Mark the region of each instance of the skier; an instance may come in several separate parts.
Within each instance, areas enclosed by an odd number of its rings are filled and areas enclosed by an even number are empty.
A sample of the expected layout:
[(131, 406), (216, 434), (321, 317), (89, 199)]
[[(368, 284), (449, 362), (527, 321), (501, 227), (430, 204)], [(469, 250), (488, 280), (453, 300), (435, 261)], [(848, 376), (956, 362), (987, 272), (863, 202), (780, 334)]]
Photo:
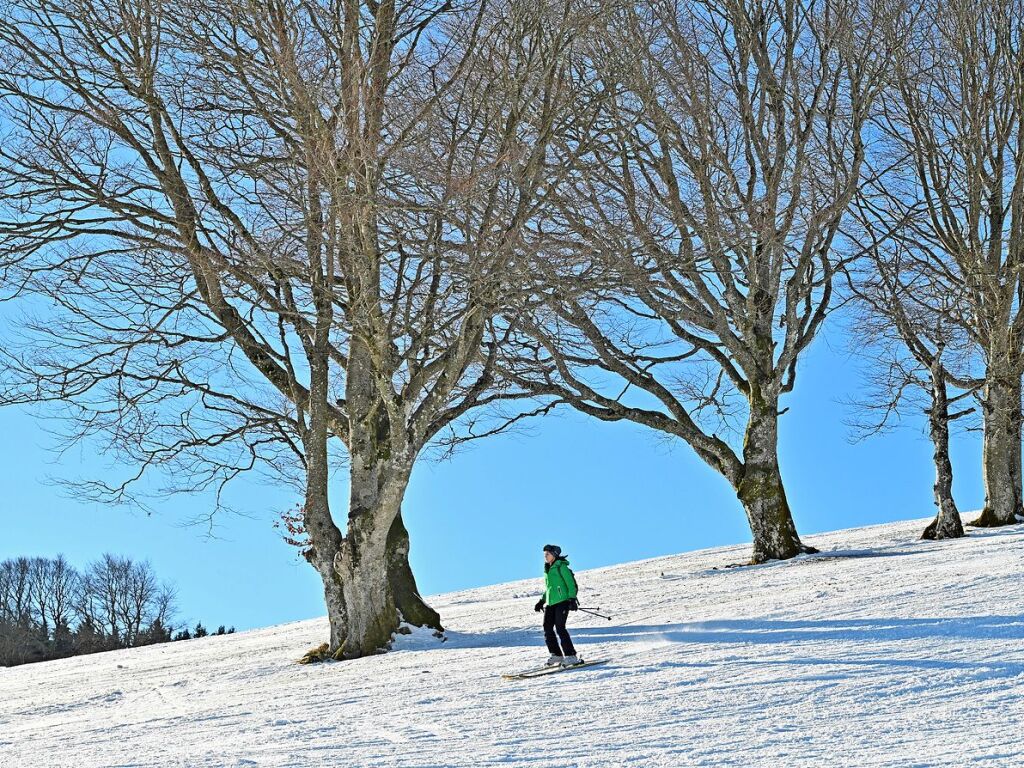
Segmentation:
[(578, 658), (566, 625), (569, 611), (578, 610), (577, 585), (567, 559), (561, 555), (561, 547), (548, 544), (543, 547), (545, 563), (545, 593), (535, 605), (535, 612), (544, 611), (544, 628), (546, 645), (551, 655), (545, 665), (569, 667), (583, 662)]

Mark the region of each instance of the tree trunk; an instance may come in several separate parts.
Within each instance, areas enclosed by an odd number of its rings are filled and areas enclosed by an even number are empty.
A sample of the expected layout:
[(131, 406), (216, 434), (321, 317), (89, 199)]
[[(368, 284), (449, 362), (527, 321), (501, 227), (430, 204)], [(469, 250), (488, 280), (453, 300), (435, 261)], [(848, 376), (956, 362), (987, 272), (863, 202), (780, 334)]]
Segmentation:
[(348, 609), (343, 580), (333, 565), (345, 542), (343, 535), (333, 520), (329, 499), (329, 465), (326, 399), (328, 395), (328, 368), (326, 356), (310, 356), (310, 396), (302, 437), (306, 466), (306, 483), (303, 510), (303, 524), (311, 545), (307, 558), (320, 575), (324, 586), (325, 601), (330, 629), (330, 651), (338, 654), (347, 635)]
[[(385, 557), (388, 581), (394, 606), (401, 620), (414, 626), (428, 627), (440, 632), (444, 629), (438, 612), (429, 606), (421, 597), (408, 559), (410, 546), (408, 532), (399, 512), (392, 524), (386, 540)], [(342, 646), (339, 638), (346, 635), (345, 625), (344, 599), (335, 567), (335, 558), (342, 553), (340, 532), (336, 544), (325, 549), (327, 557), (324, 563), (312, 563), (324, 580), (325, 596), (331, 628), (331, 638), (330, 647), (335, 650)]]
[(929, 413), (930, 435), (933, 443), (936, 477), (934, 485), (934, 498), (937, 509), (936, 519), (924, 530), (922, 539), (942, 539), (963, 537), (964, 533), (962, 522), (952, 494), (953, 473), (949, 450), (949, 406), (944, 372), (938, 365), (938, 355), (936, 355), (936, 369), (932, 371), (932, 401)]
[(349, 440), (350, 482), (347, 529), (344, 536), (334, 522), (328, 498), (328, 468), (326, 395), (327, 389), (327, 364), (311, 365), (311, 396), (303, 438), (306, 461), (306, 488), (303, 523), (312, 545), (308, 558), (322, 578), (330, 631), (328, 653), (334, 659), (357, 658), (385, 650), (401, 622), (392, 583), (402, 595), (403, 607), (423, 619), (411, 573), (408, 567), (408, 535), (399, 515), (412, 466), (413, 453), (392, 435), (386, 411), (376, 392), (368, 355), (362, 345), (353, 345), (347, 388), (350, 422)]
[(416, 451), (409, 445), (401, 425), (391, 425), (387, 405), (380, 398), (368, 348), (353, 340), (346, 384), (346, 400), (349, 413), (348, 441), (350, 489), (346, 535), (327, 540), (323, 552), (311, 535), (314, 551), (312, 561), (323, 578), (330, 626), (329, 654), (335, 659), (360, 657), (385, 650), (402, 621), (441, 629), (439, 616), (421, 601), (408, 561), (409, 537), (400, 514)]
[(982, 404), (983, 418), (983, 474), (986, 494), (984, 510), (980, 516), (970, 524), (975, 526), (990, 527), (1017, 523), (1022, 513), (1021, 457), (1021, 381), (1019, 375), (1009, 374), (989, 375)]
[[(408, 535), (400, 519), (399, 511), (409, 472), (391, 467), (384, 467), (373, 477), (375, 487), (382, 476), (385, 481), (380, 492), (369, 492), (354, 475), (352, 497), (360, 499), (358, 505), (352, 502), (347, 533), (320, 544), (311, 534), (313, 549), (311, 561), (322, 577), (330, 629), (329, 654), (336, 659), (358, 658), (385, 650), (403, 620), (440, 629), (439, 616), (422, 602), (415, 590), (415, 582), (408, 567)], [(400, 607), (417, 614), (411, 618), (400, 612)]]
[(345, 605), (345, 623), (343, 628), (332, 627), (331, 652), (338, 658), (356, 658), (384, 651), (401, 623), (391, 591), (386, 554), (386, 541), (391, 522), (385, 509), (382, 508), (350, 520), (348, 534), (340, 552), (335, 555), (334, 568), (338, 576)]
[(764, 399), (753, 384), (753, 393), (750, 399), (750, 413), (744, 439), (743, 452), (744, 469), (736, 488), (737, 494), (747, 516), (753, 538), (753, 550), (752, 563), (761, 563), (775, 559), (788, 559), (802, 553), (812, 553), (818, 551), (801, 543), (787, 500), (778, 463), (777, 450), (777, 431), (778, 415), (776, 398)]

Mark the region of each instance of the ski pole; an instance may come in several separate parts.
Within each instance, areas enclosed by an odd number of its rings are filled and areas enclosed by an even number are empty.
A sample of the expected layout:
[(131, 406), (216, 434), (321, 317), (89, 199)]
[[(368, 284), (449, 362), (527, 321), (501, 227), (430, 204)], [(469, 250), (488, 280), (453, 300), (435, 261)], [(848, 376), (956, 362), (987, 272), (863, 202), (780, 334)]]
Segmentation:
[(580, 606), (579, 610), (587, 613), (593, 615), (606, 619), (610, 621), (612, 617), (606, 616), (597, 612), (597, 611), (581, 607)]

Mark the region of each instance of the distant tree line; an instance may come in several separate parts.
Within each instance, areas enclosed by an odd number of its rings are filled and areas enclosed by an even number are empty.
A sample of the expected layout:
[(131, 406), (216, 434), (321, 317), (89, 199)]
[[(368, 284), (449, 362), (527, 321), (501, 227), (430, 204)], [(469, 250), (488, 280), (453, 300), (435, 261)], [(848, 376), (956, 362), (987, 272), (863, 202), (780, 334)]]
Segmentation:
[[(77, 570), (60, 554), (56, 558), (20, 557), (0, 561), (0, 666), (8, 666), (98, 652), (202, 637), (211, 633), (199, 622), (194, 628), (173, 624), (177, 606), (175, 589), (169, 583), (160, 581), (149, 562), (106, 554), (82, 571)], [(230, 634), (235, 630), (221, 625), (213, 634)]]

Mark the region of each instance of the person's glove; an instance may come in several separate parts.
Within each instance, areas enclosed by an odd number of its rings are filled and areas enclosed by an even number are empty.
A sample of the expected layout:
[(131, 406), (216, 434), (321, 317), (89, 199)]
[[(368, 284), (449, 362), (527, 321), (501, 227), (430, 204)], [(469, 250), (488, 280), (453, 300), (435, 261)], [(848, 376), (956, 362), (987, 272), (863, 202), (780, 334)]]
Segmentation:
[(541, 598), (535, 605), (534, 610), (537, 612), (541, 612), (544, 608), (544, 598)]
[(568, 601), (569, 605), (568, 606), (570, 611), (577, 611), (579, 608), (579, 602), (577, 598), (572, 598)]

